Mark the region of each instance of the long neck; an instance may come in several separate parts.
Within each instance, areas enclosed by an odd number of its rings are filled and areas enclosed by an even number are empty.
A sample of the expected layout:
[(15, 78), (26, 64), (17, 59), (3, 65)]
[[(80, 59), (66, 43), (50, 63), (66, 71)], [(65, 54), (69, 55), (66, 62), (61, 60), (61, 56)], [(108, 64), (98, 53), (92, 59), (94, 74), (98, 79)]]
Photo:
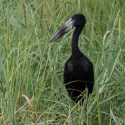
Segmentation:
[(76, 28), (73, 33), (72, 42), (72, 55), (75, 55), (80, 53), (79, 47), (78, 46), (78, 42), (79, 36), (83, 28), (84, 27), (76, 27)]

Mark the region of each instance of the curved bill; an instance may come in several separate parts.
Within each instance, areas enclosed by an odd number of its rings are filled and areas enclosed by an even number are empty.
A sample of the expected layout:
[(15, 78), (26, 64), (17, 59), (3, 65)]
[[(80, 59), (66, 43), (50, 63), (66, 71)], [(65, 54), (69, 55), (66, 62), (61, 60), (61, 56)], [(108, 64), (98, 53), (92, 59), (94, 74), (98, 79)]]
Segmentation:
[(63, 26), (59, 29), (51, 39), (50, 42), (56, 41), (56, 40), (62, 36), (71, 29), (74, 25), (74, 19), (73, 21), (71, 17)]

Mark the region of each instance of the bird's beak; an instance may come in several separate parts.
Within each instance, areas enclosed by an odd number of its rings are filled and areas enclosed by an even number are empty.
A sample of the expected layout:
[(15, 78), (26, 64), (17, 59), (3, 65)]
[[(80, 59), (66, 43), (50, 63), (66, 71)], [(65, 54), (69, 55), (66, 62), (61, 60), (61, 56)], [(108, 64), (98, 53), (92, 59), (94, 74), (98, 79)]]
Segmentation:
[(71, 29), (74, 25), (74, 19), (73, 21), (71, 17), (63, 26), (59, 29), (51, 39), (50, 42), (52, 42), (56, 40), (62, 36)]

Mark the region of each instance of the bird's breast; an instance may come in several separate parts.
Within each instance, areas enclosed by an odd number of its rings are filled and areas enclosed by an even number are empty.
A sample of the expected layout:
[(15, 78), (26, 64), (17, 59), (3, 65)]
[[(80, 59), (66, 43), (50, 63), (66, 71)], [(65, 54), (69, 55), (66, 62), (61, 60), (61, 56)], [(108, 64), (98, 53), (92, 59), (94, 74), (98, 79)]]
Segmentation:
[(88, 70), (92, 67), (92, 64), (86, 57), (84, 58), (75, 59), (71, 57), (67, 60), (67, 61), (65, 65), (65, 73), (70, 73), (75, 76), (79, 76), (85, 74), (86, 74), (91, 71)]
[(81, 62), (75, 61), (71, 61), (71, 60), (67, 62), (66, 65), (66, 70), (69, 74), (69, 72), (75, 75), (78, 74), (76, 75), (80, 75), (82, 71), (83, 73), (84, 71), (83, 70), (83, 66), (79, 63)]

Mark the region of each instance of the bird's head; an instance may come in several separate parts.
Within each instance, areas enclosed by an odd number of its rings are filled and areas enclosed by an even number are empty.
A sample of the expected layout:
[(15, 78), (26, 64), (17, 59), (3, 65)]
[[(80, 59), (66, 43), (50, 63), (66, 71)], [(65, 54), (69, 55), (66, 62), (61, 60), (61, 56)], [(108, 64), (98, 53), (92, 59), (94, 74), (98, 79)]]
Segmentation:
[(80, 14), (76, 14), (73, 16), (60, 28), (51, 39), (50, 42), (51, 42), (55, 41), (69, 31), (71, 28), (76, 27), (81, 27), (79, 26), (84, 27), (86, 21), (84, 15)]

